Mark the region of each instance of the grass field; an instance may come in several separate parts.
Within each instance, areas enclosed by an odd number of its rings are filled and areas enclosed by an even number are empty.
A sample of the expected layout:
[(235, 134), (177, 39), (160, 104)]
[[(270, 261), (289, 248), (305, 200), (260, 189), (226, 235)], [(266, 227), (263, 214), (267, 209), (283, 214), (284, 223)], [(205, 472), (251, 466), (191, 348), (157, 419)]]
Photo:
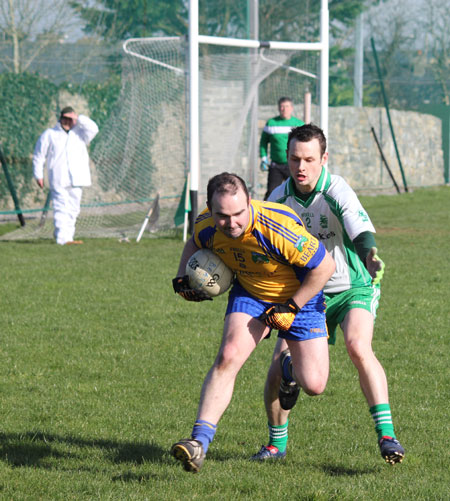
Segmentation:
[(376, 226), (379, 254), (387, 264), (373, 346), (387, 373), (396, 432), (407, 452), (403, 464), (390, 467), (380, 458), (373, 423), (340, 334), (336, 346), (330, 348), (331, 362), (329, 384), (324, 394), (316, 398), (303, 397), (291, 415), (287, 460), (278, 463), (256, 464), (247, 460), (268, 439), (262, 395), (264, 381), (275, 339), (262, 342), (238, 376), (232, 403), (221, 421), (202, 470), (198, 475), (186, 474), (167, 452), (174, 441), (190, 435), (202, 382), (219, 346), (226, 296), (204, 303), (189, 303), (174, 295), (171, 285), (183, 244), (179, 239), (150, 239), (128, 244), (112, 240), (89, 240), (82, 246), (60, 247), (49, 241), (21, 242), (0, 242), (1, 277), (0, 350), (1, 417), (0, 424), (0, 499), (10, 500), (218, 500), (227, 499), (368, 500), (450, 500), (449, 363), (450, 188), (444, 187), (395, 196), (366, 197), (362, 199)]

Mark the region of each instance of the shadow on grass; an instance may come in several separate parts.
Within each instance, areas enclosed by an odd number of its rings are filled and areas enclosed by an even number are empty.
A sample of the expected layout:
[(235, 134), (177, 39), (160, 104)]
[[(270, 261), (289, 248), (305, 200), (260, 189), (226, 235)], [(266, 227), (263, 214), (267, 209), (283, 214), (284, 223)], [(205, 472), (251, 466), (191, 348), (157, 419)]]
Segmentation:
[(363, 468), (357, 469), (349, 468), (342, 466), (335, 465), (329, 464), (325, 464), (320, 466), (323, 471), (330, 476), (337, 477), (343, 477), (347, 476), (349, 477), (354, 476), (365, 475), (374, 473), (378, 470), (372, 467), (370, 468)]
[[(50, 465), (43, 460), (50, 459), (74, 459), (81, 462), (86, 455), (60, 450), (69, 446), (90, 449), (101, 449), (105, 457), (105, 462), (116, 464), (124, 464), (137, 465), (148, 462), (165, 464), (169, 462), (167, 451), (152, 443), (127, 442), (99, 439), (93, 439), (49, 434), (39, 431), (9, 434), (0, 432), (0, 461), (6, 462), (15, 467), (31, 466), (49, 469)], [(145, 475), (135, 475), (127, 473), (112, 479), (125, 481), (129, 480), (140, 481), (145, 480)], [(75, 469), (80, 470), (79, 465)]]

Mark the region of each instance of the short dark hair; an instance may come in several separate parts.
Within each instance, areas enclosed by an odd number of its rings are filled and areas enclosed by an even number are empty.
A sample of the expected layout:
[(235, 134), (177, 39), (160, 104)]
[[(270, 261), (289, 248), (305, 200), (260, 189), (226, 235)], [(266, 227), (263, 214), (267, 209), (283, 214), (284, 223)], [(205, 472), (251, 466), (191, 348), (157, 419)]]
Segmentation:
[(212, 199), (215, 193), (224, 194), (228, 194), (235, 195), (237, 191), (241, 188), (244, 192), (246, 196), (248, 202), (250, 197), (245, 181), (240, 177), (238, 175), (226, 172), (213, 176), (208, 182), (207, 189), (207, 206), (211, 211), (211, 205)]
[(314, 139), (318, 139), (320, 147), (321, 155), (322, 156), (325, 154), (327, 146), (326, 138), (321, 128), (311, 123), (305, 125), (293, 128), (288, 135), (287, 150), (289, 150), (290, 141), (294, 139), (300, 142), (308, 142)]
[(279, 107), (282, 103), (287, 102), (291, 102), (293, 105), (293, 102), (291, 98), (290, 97), (282, 96), (284, 97), (280, 97), (278, 101), (278, 105)]
[(70, 113), (74, 113), (75, 111), (71, 106), (67, 106), (63, 108), (60, 113), (60, 118), (61, 118), (66, 114)]

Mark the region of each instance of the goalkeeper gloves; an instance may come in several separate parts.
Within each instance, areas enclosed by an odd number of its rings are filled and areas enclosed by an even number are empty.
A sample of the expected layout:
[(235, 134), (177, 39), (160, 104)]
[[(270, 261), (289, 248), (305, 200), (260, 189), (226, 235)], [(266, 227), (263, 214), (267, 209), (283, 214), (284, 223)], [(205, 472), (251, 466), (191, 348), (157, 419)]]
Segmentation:
[(378, 285), (383, 277), (384, 273), (385, 265), (383, 261), (382, 261), (377, 254), (377, 247), (372, 247), (366, 259), (366, 266), (368, 271), (372, 278), (372, 285)]
[(213, 300), (210, 296), (204, 292), (200, 290), (196, 290), (191, 288), (189, 284), (189, 277), (186, 275), (182, 277), (177, 277), (172, 280), (173, 287), (174, 291), (186, 300), (191, 301), (198, 302), (206, 300)]
[(269, 169), (269, 164), (268, 159), (265, 155), (263, 158), (262, 156), (260, 167), (261, 171), (268, 171)]
[(259, 318), (260, 320), (273, 329), (283, 330), (287, 330), (291, 327), (296, 315), (301, 310), (299, 308), (292, 298), (283, 304), (275, 304), (269, 307)]

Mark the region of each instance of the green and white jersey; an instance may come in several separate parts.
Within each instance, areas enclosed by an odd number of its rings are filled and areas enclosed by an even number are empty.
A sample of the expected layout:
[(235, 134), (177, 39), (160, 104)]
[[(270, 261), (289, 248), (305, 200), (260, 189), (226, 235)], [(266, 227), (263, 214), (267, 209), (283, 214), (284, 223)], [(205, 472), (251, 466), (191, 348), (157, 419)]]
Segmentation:
[(271, 193), (269, 200), (284, 204), (294, 209), (301, 218), (309, 232), (318, 238), (325, 246), (336, 262), (336, 270), (324, 288), (325, 293), (336, 293), (356, 287), (363, 287), (371, 284), (372, 279), (356, 252), (353, 241), (361, 233), (367, 231), (375, 233), (375, 229), (366, 212), (362, 206), (356, 194), (343, 178), (337, 175), (331, 175), (326, 168), (322, 168), (322, 172), (315, 188), (306, 201), (301, 200), (296, 194), (293, 179), (289, 178)]
[(271, 161), (280, 164), (287, 164), (287, 159), (286, 153), (288, 136), (292, 128), (295, 127), (304, 125), (304, 122), (295, 117), (292, 117), (288, 120), (282, 119), (279, 115), (268, 120), (263, 130), (260, 141), (260, 157), (268, 157), (268, 146), (270, 143), (270, 155)]

